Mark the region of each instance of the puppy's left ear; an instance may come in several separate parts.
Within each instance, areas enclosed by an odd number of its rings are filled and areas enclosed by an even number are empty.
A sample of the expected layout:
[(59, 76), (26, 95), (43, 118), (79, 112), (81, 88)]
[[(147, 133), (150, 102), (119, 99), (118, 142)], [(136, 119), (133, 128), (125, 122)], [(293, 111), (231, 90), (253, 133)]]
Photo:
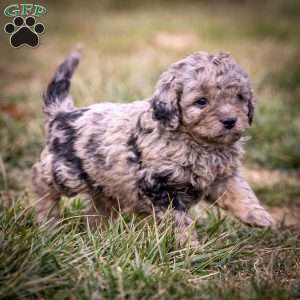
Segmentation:
[(249, 125), (251, 125), (253, 120), (255, 109), (256, 99), (252, 96), (248, 101), (248, 119)]
[(178, 82), (178, 78), (176, 78), (175, 72), (173, 73), (167, 71), (161, 75), (159, 82), (157, 84), (156, 89), (153, 96), (150, 101), (153, 112), (152, 119), (159, 121), (162, 126), (171, 131), (175, 130), (179, 127), (180, 121), (179, 101), (182, 93), (182, 85)]

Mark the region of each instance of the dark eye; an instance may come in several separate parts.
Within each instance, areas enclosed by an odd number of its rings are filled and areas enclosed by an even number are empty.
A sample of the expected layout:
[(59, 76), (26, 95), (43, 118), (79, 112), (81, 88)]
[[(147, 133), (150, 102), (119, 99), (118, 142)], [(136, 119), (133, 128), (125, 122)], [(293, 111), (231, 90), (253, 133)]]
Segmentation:
[(204, 97), (202, 97), (198, 98), (195, 102), (195, 106), (196, 105), (201, 108), (204, 108), (208, 103), (208, 99)]
[(238, 100), (242, 101), (246, 100), (245, 99), (242, 94), (238, 94), (237, 96)]

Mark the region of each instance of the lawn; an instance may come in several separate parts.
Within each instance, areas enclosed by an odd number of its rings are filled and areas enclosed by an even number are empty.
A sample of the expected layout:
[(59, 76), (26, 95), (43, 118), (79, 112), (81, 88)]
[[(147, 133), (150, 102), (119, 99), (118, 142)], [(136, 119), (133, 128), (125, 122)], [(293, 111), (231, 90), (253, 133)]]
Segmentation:
[[(0, 299), (300, 299), (300, 67), (300, 2), (296, 0), (250, 1), (153, 1), (149, 4), (136, 1), (43, 1), (49, 12), (40, 19), (46, 29), (40, 40), (40, 46), (34, 49), (23, 47), (16, 49), (10, 48), (8, 35), (0, 30), (0, 270)], [(167, 214), (164, 223), (156, 225), (153, 216), (143, 219), (138, 216), (123, 215), (106, 229), (96, 232), (90, 230), (83, 215), (85, 206), (83, 199), (64, 200), (61, 208), (63, 216), (62, 222), (50, 230), (47, 226), (37, 227), (34, 222), (33, 200), (30, 189), (30, 168), (38, 156), (45, 141), (43, 116), (41, 106), (41, 95), (56, 67), (73, 47), (82, 46), (82, 61), (72, 83), (72, 92), (77, 106), (84, 106), (99, 101), (132, 101), (150, 96), (159, 75), (171, 63), (195, 51), (229, 51), (250, 74), (258, 103), (254, 123), (250, 130), (243, 172), (261, 200), (273, 214), (277, 221), (276, 228), (264, 230), (247, 227), (218, 209), (204, 206), (196, 207), (191, 213), (198, 219), (197, 226), (201, 245), (199, 249), (175, 246), (172, 222)], [(0, 4), (1, 11), (12, 2), (4, 0)], [(1, 26), (12, 20), (2, 16)]]

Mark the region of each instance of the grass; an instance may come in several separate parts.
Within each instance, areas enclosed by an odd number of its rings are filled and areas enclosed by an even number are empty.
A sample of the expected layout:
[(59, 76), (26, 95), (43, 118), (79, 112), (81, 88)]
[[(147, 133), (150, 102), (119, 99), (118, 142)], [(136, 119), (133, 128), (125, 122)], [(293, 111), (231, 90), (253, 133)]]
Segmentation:
[[(202, 210), (197, 228), (202, 245), (198, 250), (176, 247), (173, 236), (173, 224), (169, 219), (156, 226), (152, 217), (141, 219), (137, 216), (122, 216), (106, 230), (93, 232), (86, 226), (86, 217), (79, 217), (83, 205), (80, 198), (62, 207), (64, 217), (60, 225), (53, 228), (36, 226), (33, 221), (32, 198), (30, 194), (30, 168), (38, 156), (44, 142), (44, 122), (41, 110), (41, 94), (56, 66), (76, 44), (83, 46), (83, 58), (79, 69), (74, 78), (72, 89), (76, 104), (83, 106), (99, 101), (128, 101), (149, 97), (160, 73), (171, 63), (195, 51), (229, 51), (249, 71), (258, 103), (254, 123), (250, 130), (245, 163), (248, 179), (263, 203), (273, 208), (299, 211), (300, 153), (299, 51), (300, 43), (299, 27), (300, 7), (298, 0), (250, 1), (190, 1), (184, 5), (178, 1), (153, 1), (149, 3), (131, 1), (92, 1), (83, 5), (81, 1), (47, 2), (48, 14), (41, 19), (47, 28), (37, 49), (11, 49), (5, 32), (0, 33), (1, 42), (0, 81), (0, 299), (254, 299), (300, 299), (300, 248), (299, 221), (292, 228), (283, 224), (272, 230), (261, 230), (247, 227), (217, 210)], [(5, 0), (0, 3), (0, 10), (11, 3)]]
[(70, 299), (74, 298), (87, 299), (200, 299), (212, 299), (292, 299), (300, 296), (299, 285), (299, 258), (300, 252), (299, 231), (295, 230), (292, 236), (289, 229), (265, 230), (249, 229), (228, 218), (221, 218), (214, 212), (209, 212), (205, 222), (199, 225), (198, 231), (201, 238), (201, 247), (195, 251), (189, 248), (177, 248), (172, 234), (173, 228), (170, 218), (166, 217), (165, 221), (156, 226), (152, 217), (145, 219), (130, 216), (120, 217), (117, 222), (109, 223), (108, 229), (94, 233), (87, 227), (85, 217), (79, 216), (80, 205), (74, 205), (69, 208), (62, 223), (55, 227), (50, 228), (46, 226), (38, 227), (33, 224), (33, 210), (22, 207), (19, 200), (13, 207), (1, 209), (0, 218), (1, 238), (0, 249), (0, 299), (62, 299)]

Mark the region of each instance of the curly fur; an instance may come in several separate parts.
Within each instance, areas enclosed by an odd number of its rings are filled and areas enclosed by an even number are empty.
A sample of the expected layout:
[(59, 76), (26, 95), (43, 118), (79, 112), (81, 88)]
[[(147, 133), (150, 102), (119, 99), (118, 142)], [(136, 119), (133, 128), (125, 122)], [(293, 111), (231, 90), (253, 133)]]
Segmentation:
[[(153, 208), (159, 212), (165, 211), (168, 207), (172, 207), (178, 228), (185, 228), (191, 224), (187, 214), (188, 209), (202, 199), (213, 201), (219, 200), (219, 205), (228, 209), (246, 223), (268, 227), (272, 222), (268, 213), (264, 210), (247, 184), (239, 175), (240, 162), (243, 152), (243, 137), (253, 117), (255, 104), (248, 76), (229, 54), (220, 53), (210, 54), (203, 52), (195, 53), (172, 65), (161, 76), (151, 97), (143, 101), (138, 101), (127, 104), (105, 103), (95, 104), (85, 108), (75, 108), (69, 93), (70, 79), (79, 61), (79, 53), (73, 52), (59, 68), (49, 86), (44, 98), (44, 110), (48, 116), (47, 125), (48, 134), (47, 143), (39, 160), (33, 168), (33, 183), (35, 192), (41, 199), (37, 208), (40, 220), (58, 215), (56, 205), (60, 195), (73, 196), (79, 193), (88, 194), (101, 214), (110, 215), (116, 210), (141, 213), (151, 213)], [(234, 125), (227, 129), (228, 120), (234, 120)]]

